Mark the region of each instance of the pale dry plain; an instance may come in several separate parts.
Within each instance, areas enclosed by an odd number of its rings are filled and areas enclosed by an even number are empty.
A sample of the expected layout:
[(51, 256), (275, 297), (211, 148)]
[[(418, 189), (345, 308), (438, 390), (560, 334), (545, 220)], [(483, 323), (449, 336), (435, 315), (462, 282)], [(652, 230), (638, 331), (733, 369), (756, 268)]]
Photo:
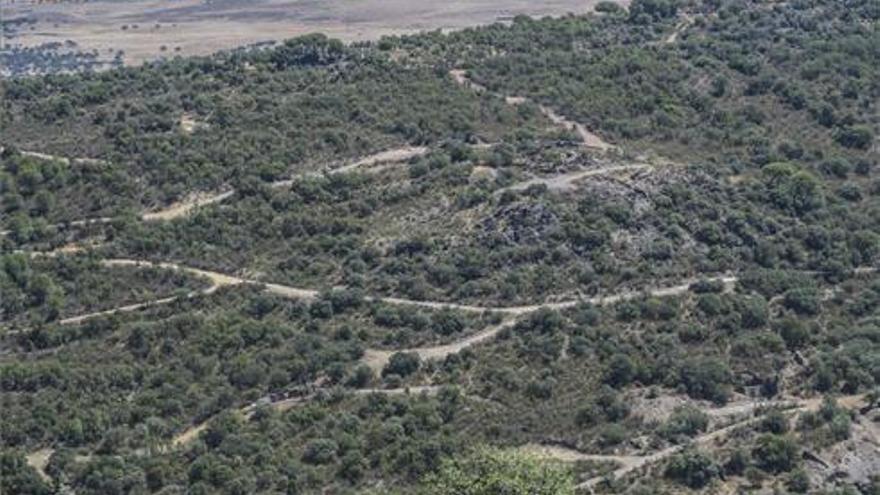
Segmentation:
[(450, 30), (508, 20), (519, 14), (538, 16), (590, 13), (600, 0), (220, 0), (141, 0), (36, 2), (31, 0), (0, 0), (5, 20), (28, 19), (36, 22), (19, 29), (7, 42), (12, 45), (34, 46), (50, 42), (76, 41), (82, 51), (98, 50), (102, 56), (118, 50), (124, 50), (126, 64), (138, 64), (148, 60), (177, 55), (201, 55), (249, 44), (279, 40), (316, 32), (347, 41), (375, 40), (384, 35), (413, 33), (433, 29)]

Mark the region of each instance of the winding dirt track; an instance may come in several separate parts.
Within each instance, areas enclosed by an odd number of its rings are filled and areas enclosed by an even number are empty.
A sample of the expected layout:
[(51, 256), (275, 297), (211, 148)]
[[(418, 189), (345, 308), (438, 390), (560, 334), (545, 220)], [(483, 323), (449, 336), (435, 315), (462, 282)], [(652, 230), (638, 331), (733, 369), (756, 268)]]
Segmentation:
[[(385, 168), (369, 169), (377, 165), (403, 162), (416, 157), (425, 155), (429, 152), (429, 148), (407, 146), (399, 148), (383, 151), (366, 157), (352, 163), (336, 168), (329, 169), (322, 172), (306, 172), (289, 179), (277, 181), (270, 184), (272, 188), (290, 187), (293, 183), (304, 178), (349, 173), (362, 168), (374, 171), (381, 170)], [(198, 194), (157, 211), (143, 214), (140, 219), (147, 222), (156, 221), (168, 221), (187, 216), (201, 207), (221, 202), (235, 195), (236, 190), (226, 190), (221, 192)]]
[[(555, 125), (576, 133), (581, 140), (584, 147), (604, 152), (615, 150), (618, 148), (607, 142), (580, 123), (568, 119), (547, 106), (540, 104), (538, 106), (543, 115)], [(473, 81), (467, 76), (467, 72), (462, 69), (449, 70), (449, 74), (456, 83), (477, 93), (490, 93), (489, 89)], [(521, 105), (530, 101), (527, 97), (495, 94), (508, 104), (514, 106)]]
[[(592, 478), (578, 485), (576, 489), (592, 492), (594, 488), (607, 479), (616, 480), (644, 467), (655, 464), (674, 455), (691, 446), (705, 446), (725, 438), (741, 428), (758, 423), (763, 419), (763, 415), (758, 415), (729, 425), (704, 434), (694, 438), (690, 444), (672, 446), (644, 456), (593, 456), (558, 447), (543, 450), (547, 457), (567, 462), (582, 460), (600, 460), (618, 463), (620, 467), (607, 475)], [(819, 410), (823, 401), (821, 397), (810, 399), (795, 399), (779, 401), (771, 405), (782, 407), (790, 406), (784, 412), (788, 415)], [(864, 395), (854, 395), (841, 398), (837, 401), (841, 406), (849, 408), (855, 407), (864, 399)]]
[(676, 42), (681, 34), (694, 24), (694, 18), (688, 15), (684, 15), (682, 21), (677, 25), (669, 36), (663, 40), (663, 44), (672, 44)]
[(456, 342), (444, 345), (409, 349), (400, 351), (369, 349), (365, 350), (362, 361), (376, 373), (380, 373), (390, 360), (391, 356), (398, 352), (405, 352), (417, 354), (421, 360), (444, 359), (450, 355), (456, 354), (465, 349), (493, 338), (506, 328), (512, 327), (515, 323), (515, 318), (509, 318), (505, 322), (491, 327)]
[(560, 191), (566, 191), (576, 189), (578, 182), (586, 178), (605, 175), (610, 175), (625, 172), (636, 172), (650, 170), (656, 167), (649, 164), (633, 164), (629, 165), (617, 165), (587, 170), (581, 170), (550, 177), (542, 177), (534, 178), (497, 190), (493, 194), (498, 196), (506, 192), (517, 192), (525, 190), (532, 186), (545, 185), (549, 190)]
[[(589, 298), (581, 298), (565, 301), (516, 306), (482, 306), (461, 304), (439, 301), (425, 301), (393, 297), (368, 296), (363, 299), (368, 302), (379, 302), (387, 304), (418, 307), (430, 309), (449, 309), (474, 313), (497, 313), (510, 316), (519, 316), (531, 313), (543, 308), (552, 309), (566, 309), (582, 303), (608, 304), (640, 297), (644, 295), (659, 296), (669, 296), (680, 295), (687, 292), (692, 284), (699, 280), (705, 280), (722, 283), (729, 288), (739, 280), (734, 276), (718, 276), (702, 279), (691, 279), (676, 285), (642, 291), (627, 291), (605, 296), (597, 296)], [(155, 268), (181, 271), (197, 276), (206, 278), (212, 282), (212, 293), (217, 287), (245, 284), (262, 285), (267, 292), (291, 299), (310, 300), (319, 297), (320, 291), (312, 289), (300, 288), (248, 279), (213, 271), (199, 269), (173, 263), (128, 259), (109, 259), (100, 261), (104, 266), (111, 267), (127, 266)], [(497, 334), (503, 325), (491, 329), (491, 335)]]
[[(461, 340), (450, 344), (392, 351), (386, 350), (365, 350), (364, 361), (372, 370), (380, 371), (396, 352), (406, 352), (418, 354), (422, 359), (440, 359), (493, 338), (504, 329), (513, 325), (517, 317), (529, 314), (543, 308), (561, 310), (585, 303), (604, 305), (638, 298), (645, 295), (663, 297), (685, 294), (698, 279), (692, 279), (676, 285), (640, 291), (626, 291), (610, 295), (530, 305), (501, 307), (465, 305), (438, 301), (423, 301), (391, 297), (370, 296), (363, 298), (369, 302), (379, 302), (387, 304), (436, 309), (449, 309), (480, 314), (487, 313), (497, 313), (506, 317), (505, 321)], [(265, 291), (288, 299), (313, 300), (320, 296), (320, 291), (277, 284), (269, 284), (222, 273), (194, 268), (178, 264), (127, 259), (111, 259), (100, 261), (106, 267), (144, 267), (180, 271), (207, 279), (212, 283), (208, 288), (178, 297), (171, 297), (70, 318), (60, 321), (62, 325), (78, 324), (90, 319), (125, 312), (131, 312), (163, 304), (169, 304), (184, 298), (213, 293), (221, 287), (246, 284), (262, 286)], [(738, 281), (736, 276), (719, 276), (703, 279), (723, 283), (728, 290)]]
[[(272, 188), (290, 187), (295, 181), (308, 177), (316, 177), (349, 173), (359, 169), (371, 172), (377, 172), (385, 169), (385, 165), (397, 164), (426, 154), (431, 150), (426, 147), (417, 147), (408, 146), (399, 148), (383, 151), (343, 166), (326, 170), (322, 172), (309, 172), (298, 175), (290, 179), (277, 181), (270, 184)], [(235, 195), (236, 190), (225, 190), (217, 193), (199, 193), (155, 211), (146, 212), (140, 215), (140, 220), (147, 222), (169, 221), (188, 216), (201, 207), (222, 202)], [(105, 224), (109, 224), (116, 219), (110, 217), (100, 217), (55, 224), (54, 228), (66, 228)], [(70, 159), (34, 152), (20, 152), (24, 155), (49, 160), (57, 160), (70, 163)], [(72, 163), (107, 163), (101, 160), (82, 158), (76, 158)], [(0, 230), (0, 237), (8, 236), (11, 232), (7, 230)]]
[[(241, 408), (238, 412), (246, 418), (250, 418), (260, 406), (266, 405), (277, 411), (282, 412), (306, 403), (314, 399), (315, 393), (304, 396), (272, 402), (267, 399), (262, 399)], [(363, 396), (375, 394), (384, 395), (418, 395), (422, 394), (433, 395), (439, 392), (444, 387), (440, 386), (416, 386), (412, 387), (389, 389), (372, 388), (352, 390), (353, 395)], [(195, 440), (202, 432), (206, 430), (213, 418), (186, 429), (172, 439), (171, 446), (176, 447), (183, 446)]]
[(228, 190), (219, 193), (211, 194), (198, 194), (176, 203), (174, 203), (160, 210), (152, 212), (148, 212), (141, 215), (141, 220), (146, 222), (167, 221), (187, 216), (199, 208), (224, 201), (235, 194), (235, 190)]
[[(96, 166), (101, 165), (105, 165), (109, 162), (105, 160), (93, 158), (70, 158), (54, 155), (31, 151), (18, 151), (23, 156), (35, 158), (43, 160), (60, 162), (66, 165), (92, 165)], [(2, 152), (2, 148), (0, 148), (0, 152)]]
[[(434, 301), (420, 301), (400, 298), (375, 296), (364, 298), (369, 301), (434, 309), (446, 308), (475, 313), (500, 313), (505, 319), (500, 323), (456, 342), (449, 344), (391, 351), (385, 350), (366, 350), (363, 360), (373, 371), (381, 371), (395, 352), (417, 353), (423, 360), (440, 359), (496, 337), (501, 331), (514, 325), (519, 317), (532, 313), (542, 308), (564, 309), (583, 303), (600, 305), (611, 304), (644, 296), (666, 297), (685, 294), (697, 279), (691, 279), (677, 285), (639, 291), (625, 291), (612, 295), (530, 305), (503, 307), (478, 306)], [(181, 271), (210, 280), (210, 287), (178, 297), (170, 297), (69, 318), (60, 321), (60, 325), (73, 325), (98, 317), (127, 312), (131, 312), (196, 296), (210, 294), (222, 287), (246, 284), (260, 285), (268, 292), (290, 299), (312, 300), (320, 296), (320, 291), (275, 284), (268, 284), (218, 272), (194, 268), (178, 264), (127, 259), (111, 259), (100, 262), (107, 267), (131, 266), (157, 268)], [(565, 460), (581, 460), (617, 462), (622, 466), (608, 476), (618, 478), (650, 464), (655, 463), (680, 451), (683, 446), (674, 446), (646, 456), (610, 456), (585, 454), (556, 447), (539, 446), (544, 455)], [(651, 166), (639, 164), (577, 172), (547, 179), (534, 179), (510, 187), (506, 190), (519, 190), (541, 183), (557, 188), (571, 187), (577, 180), (594, 175), (646, 169)], [(163, 210), (142, 215), (143, 221), (164, 221), (187, 215), (201, 206), (222, 201), (233, 195), (235, 191), (227, 191), (211, 196), (199, 196), (171, 206)], [(369, 167), (383, 163), (406, 160), (427, 153), (427, 148), (405, 148), (381, 153), (346, 166), (331, 170), (327, 174), (345, 173), (361, 167)], [(695, 438), (695, 444), (705, 444), (724, 437), (737, 428), (753, 423), (761, 418), (751, 418)], [(437, 393), (439, 386), (423, 386), (403, 389), (364, 389), (353, 392), (360, 395), (375, 393), (391, 395), (409, 393)], [(207, 427), (208, 421), (180, 433), (173, 440), (171, 445), (182, 445), (197, 437)], [(285, 410), (312, 399), (310, 395), (268, 403), (277, 410)], [(796, 401), (797, 406), (789, 412), (817, 409), (821, 400)], [(707, 280), (723, 283), (728, 290), (739, 280), (736, 276), (727, 275), (708, 278)], [(743, 414), (753, 412), (759, 405), (739, 405), (730, 406), (730, 414)], [(111, 217), (71, 222), (65, 225), (73, 226), (112, 222)], [(579, 488), (589, 490), (601, 482), (605, 477), (585, 481)], [(253, 403), (241, 409), (242, 414), (250, 415), (260, 403)], [(283, 187), (292, 183), (293, 180), (275, 182), (272, 187)], [(481, 88), (464, 78), (465, 83), (477, 89)]]
[[(644, 296), (666, 297), (685, 294), (697, 280), (706, 280), (723, 283), (726, 289), (731, 289), (738, 280), (736, 276), (727, 275), (700, 279), (690, 279), (676, 285), (638, 291), (624, 291), (611, 295), (519, 306), (476, 306), (437, 301), (423, 301), (392, 297), (370, 296), (363, 298), (369, 302), (379, 302), (387, 304), (417, 307), (437, 310), (448, 309), (479, 314), (494, 313), (503, 315), (506, 319), (499, 324), (450, 344), (392, 351), (384, 350), (366, 350), (363, 361), (374, 370), (381, 370), (395, 352), (417, 353), (422, 359), (443, 359), (464, 349), (493, 338), (504, 329), (513, 325), (517, 317), (529, 314), (544, 308), (559, 310), (570, 308), (583, 303), (603, 305), (634, 299)], [(210, 287), (181, 296), (164, 298), (59, 320), (60, 325), (72, 325), (96, 318), (121, 313), (132, 312), (197, 296), (210, 294), (222, 287), (247, 284), (262, 286), (265, 291), (288, 299), (313, 300), (320, 296), (320, 291), (258, 281), (212, 271), (195, 268), (173, 263), (128, 259), (101, 259), (101, 264), (107, 267), (141, 267), (179, 271), (210, 280)]]

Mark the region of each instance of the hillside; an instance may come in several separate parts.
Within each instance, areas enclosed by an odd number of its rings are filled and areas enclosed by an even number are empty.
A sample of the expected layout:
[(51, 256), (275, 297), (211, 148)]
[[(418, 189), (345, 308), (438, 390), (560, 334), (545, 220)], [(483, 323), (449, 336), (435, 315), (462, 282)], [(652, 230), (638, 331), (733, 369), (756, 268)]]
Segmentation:
[(284, 493), (564, 494), (767, 493), (875, 494), (880, 490), (880, 188), (877, 180), (880, 86), (880, 4), (871, 0), (831, 1), (635, 0), (626, 8), (603, 1), (593, 14), (527, 18), (446, 33), (428, 32), (348, 44), (320, 34), (291, 39), (282, 44), (98, 72), (0, 80), (0, 402), (0, 490), (3, 494)]

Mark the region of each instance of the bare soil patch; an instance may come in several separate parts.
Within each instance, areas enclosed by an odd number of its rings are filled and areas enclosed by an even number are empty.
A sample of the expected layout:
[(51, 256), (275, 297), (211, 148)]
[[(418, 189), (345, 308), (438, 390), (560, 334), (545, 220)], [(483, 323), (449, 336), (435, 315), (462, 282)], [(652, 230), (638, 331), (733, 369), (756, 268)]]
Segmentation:
[[(9, 44), (30, 47), (53, 42), (74, 41), (82, 51), (98, 50), (102, 58), (110, 61), (120, 49), (124, 52), (123, 61), (129, 65), (180, 55), (203, 55), (240, 46), (280, 40), (316, 32), (347, 41), (375, 40), (385, 35), (404, 34), (437, 29), (450, 30), (512, 19), (515, 15), (556, 16), (571, 13), (581, 14), (591, 12), (599, 0), (452, 0), (445, 2), (424, 2), (408, 0), (365, 0), (354, 2), (343, 0), (254, 0), (246, 2), (189, 0), (166, 1), (148, 0), (38, 3), (34, 1), (0, 0), (6, 19), (24, 18), (32, 22), (28, 27), (17, 31)], [(620, 0), (620, 4), (628, 4), (628, 0)]]

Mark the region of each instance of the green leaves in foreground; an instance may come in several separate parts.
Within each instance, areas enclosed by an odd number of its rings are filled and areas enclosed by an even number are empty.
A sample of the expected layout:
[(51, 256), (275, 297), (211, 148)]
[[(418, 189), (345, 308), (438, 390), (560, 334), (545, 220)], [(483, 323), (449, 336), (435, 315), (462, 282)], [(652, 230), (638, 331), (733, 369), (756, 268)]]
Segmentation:
[(445, 460), (437, 473), (430, 476), (425, 480), (424, 495), (571, 495), (575, 493), (574, 479), (570, 469), (560, 463), (545, 460), (532, 454), (508, 450), (502, 450), (483, 447), (466, 456)]

